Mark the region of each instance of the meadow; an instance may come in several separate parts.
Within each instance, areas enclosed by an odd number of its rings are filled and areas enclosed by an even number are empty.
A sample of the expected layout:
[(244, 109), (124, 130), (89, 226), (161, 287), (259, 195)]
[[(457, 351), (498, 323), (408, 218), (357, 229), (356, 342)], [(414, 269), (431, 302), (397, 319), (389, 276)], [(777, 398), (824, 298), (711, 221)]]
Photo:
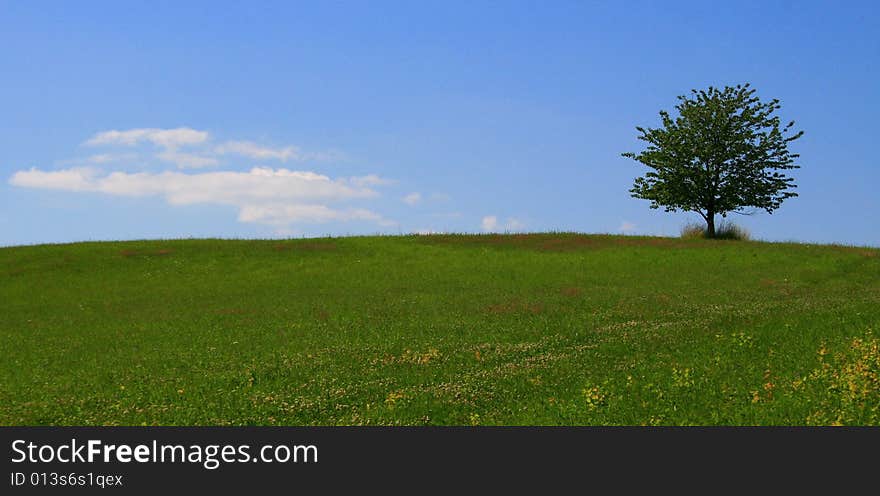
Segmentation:
[(177, 240), (83, 243), (0, 248), (0, 424), (5, 425), (634, 425), (880, 425), (880, 250), (873, 248), (737, 241), (549, 233), (524, 235), (446, 235), (273, 240)]

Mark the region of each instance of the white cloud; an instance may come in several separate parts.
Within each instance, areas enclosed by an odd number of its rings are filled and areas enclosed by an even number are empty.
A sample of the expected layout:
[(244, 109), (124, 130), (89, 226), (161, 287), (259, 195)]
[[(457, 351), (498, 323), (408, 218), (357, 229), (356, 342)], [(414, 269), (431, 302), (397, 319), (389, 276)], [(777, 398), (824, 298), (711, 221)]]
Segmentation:
[(629, 234), (635, 232), (637, 228), (636, 224), (624, 220), (618, 228), (618, 232), (619, 231), (625, 234)]
[(509, 218), (505, 226), (507, 231), (520, 231), (525, 228), (525, 224), (518, 219), (514, 218)]
[[(142, 128), (122, 131), (112, 130), (98, 133), (84, 143), (88, 146), (103, 146), (114, 145), (133, 146), (141, 143), (149, 142), (163, 150), (155, 155), (161, 161), (174, 163), (180, 168), (198, 168), (218, 165), (217, 159), (199, 154), (179, 152), (179, 147), (203, 145), (209, 140), (209, 133), (205, 131), (200, 131), (184, 127), (172, 129)], [(106, 163), (112, 161), (111, 155), (96, 155), (95, 157), (107, 157)]]
[[(153, 145), (153, 153), (103, 153), (56, 163), (69, 168), (47, 171), (35, 168), (15, 172), (8, 182), (14, 186), (76, 192), (87, 192), (130, 197), (157, 196), (173, 205), (214, 204), (238, 207), (240, 221), (272, 225), (279, 232), (291, 232), (289, 224), (305, 222), (367, 221), (386, 226), (397, 224), (365, 208), (337, 207), (333, 203), (367, 199), (379, 195), (373, 188), (393, 182), (374, 174), (333, 179), (315, 172), (255, 167), (246, 172), (224, 171), (189, 173), (168, 170), (161, 172), (128, 172), (121, 170), (137, 159), (140, 166), (156, 166), (158, 161), (172, 163), (181, 169), (187, 169), (218, 166), (223, 155), (231, 154), (258, 160), (275, 160), (279, 161), (336, 159), (342, 157), (340, 152), (304, 153), (294, 146), (272, 148), (249, 141), (226, 141), (214, 147), (209, 132), (183, 127), (171, 129), (141, 128), (98, 132), (82, 144), (91, 147)], [(91, 166), (113, 164), (114, 171), (102, 171)]]
[(354, 186), (360, 187), (373, 186), (389, 185), (394, 183), (394, 181), (382, 178), (374, 174), (369, 174), (371, 175), (351, 177), (346, 180)]
[(211, 157), (207, 157), (195, 154), (179, 152), (175, 149), (169, 149), (155, 155), (162, 161), (174, 163), (180, 168), (199, 168), (215, 166), (219, 163), (217, 159)]
[[(153, 128), (140, 128), (125, 130), (110, 130), (97, 133), (82, 144), (90, 147), (111, 146), (132, 146), (149, 143), (160, 149), (154, 156), (159, 160), (176, 164), (180, 168), (199, 168), (219, 165), (218, 157), (229, 155), (236, 155), (260, 161), (276, 160), (281, 162), (310, 160), (317, 161), (342, 160), (345, 155), (336, 151), (320, 152), (303, 152), (297, 146), (272, 147), (245, 140), (232, 140), (221, 143), (215, 146), (211, 145), (211, 136), (208, 132), (185, 127), (171, 129)], [(85, 163), (81, 160), (69, 162)], [(186, 152), (179, 151), (183, 148), (187, 148)]]
[(488, 232), (495, 231), (498, 226), (498, 220), (496, 216), (485, 216), (482, 220), (481, 225), (482, 229)]
[(385, 219), (380, 215), (367, 209), (333, 209), (324, 205), (316, 204), (277, 204), (273, 205), (246, 205), (240, 210), (238, 219), (242, 222), (255, 222), (272, 225), (279, 225), (283, 226), (295, 223), (307, 222), (312, 223), (321, 223), (333, 221), (344, 221), (361, 220), (372, 221), (382, 225), (393, 225), (394, 223)]
[(131, 146), (144, 142), (148, 142), (163, 148), (176, 148), (181, 146), (202, 144), (209, 140), (209, 132), (200, 131), (185, 127), (171, 129), (149, 128), (141, 128), (122, 131), (112, 130), (98, 133), (84, 143), (88, 146), (122, 145)]
[(341, 160), (345, 158), (344, 154), (338, 151), (316, 152), (304, 152), (298, 147), (290, 145), (283, 147), (275, 148), (244, 140), (235, 140), (225, 142), (213, 148), (213, 153), (220, 155), (234, 154), (258, 160), (277, 160), (282, 162), (286, 162), (290, 160), (299, 161), (326, 161)]
[(481, 223), (482, 230), (488, 232), (498, 232), (499, 230), (503, 230), (507, 232), (516, 231), (520, 231), (525, 228), (525, 224), (518, 219), (514, 218), (508, 218), (507, 220), (503, 225), (499, 223), (497, 216), (484, 216)]
[(278, 226), (290, 223), (365, 220), (388, 226), (393, 223), (368, 210), (360, 209), (335, 210), (325, 204), (374, 197), (379, 193), (367, 187), (354, 185), (348, 180), (333, 180), (327, 176), (311, 172), (256, 167), (247, 172), (222, 171), (187, 174), (173, 171), (157, 173), (142, 172), (138, 173), (114, 172), (103, 174), (92, 168), (74, 168), (56, 171), (43, 171), (35, 168), (17, 172), (8, 180), (13, 186), (80, 192), (91, 192), (133, 197), (160, 196), (173, 205), (209, 204), (230, 205), (239, 208), (239, 219), (243, 222), (256, 222)]
[(414, 192), (408, 194), (403, 197), (403, 202), (411, 206), (418, 204), (422, 199), (422, 195), (418, 192)]
[(89, 156), (56, 161), (55, 164), (59, 166), (72, 166), (95, 165), (100, 165), (112, 163), (131, 162), (136, 160), (140, 157), (134, 153), (105, 153), (101, 154), (94, 154)]
[(131, 160), (135, 159), (138, 156), (134, 154), (96, 154), (88, 157), (84, 160), (88, 163), (95, 164), (104, 164), (112, 162)]
[(259, 160), (278, 160), (284, 162), (293, 159), (303, 159), (304, 157), (298, 148), (293, 146), (289, 146), (282, 148), (273, 148), (260, 145), (250, 141), (228, 141), (214, 148), (215, 153), (222, 155), (227, 154), (235, 154)]
[(44, 172), (37, 169), (33, 168), (28, 171), (18, 171), (10, 178), (9, 183), (15, 186), (34, 188), (80, 192), (95, 191), (91, 179), (96, 173), (94, 169), (86, 167), (81, 167), (49, 172)]

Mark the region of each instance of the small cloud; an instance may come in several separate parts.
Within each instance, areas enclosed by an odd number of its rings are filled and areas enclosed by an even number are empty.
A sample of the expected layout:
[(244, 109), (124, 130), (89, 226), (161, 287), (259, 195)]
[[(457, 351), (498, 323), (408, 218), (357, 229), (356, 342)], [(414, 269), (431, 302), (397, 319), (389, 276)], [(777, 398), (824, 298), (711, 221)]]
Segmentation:
[(403, 197), (403, 202), (411, 206), (418, 204), (422, 199), (422, 195), (418, 192), (413, 192)]
[(484, 216), (481, 223), (482, 230), (488, 232), (496, 232), (500, 230), (507, 232), (514, 232), (523, 230), (525, 228), (525, 224), (517, 218), (508, 218), (504, 224), (500, 224), (497, 216)]
[(94, 168), (86, 167), (76, 167), (57, 171), (45, 172), (35, 168), (25, 171), (17, 171), (9, 180), (10, 185), (21, 187), (78, 192), (89, 192), (95, 190), (94, 178), (97, 172)]
[(631, 222), (627, 221), (623, 221), (617, 230), (625, 234), (631, 234), (637, 230), (637, 225)]
[(117, 162), (121, 161), (132, 160), (138, 156), (134, 154), (95, 154), (97, 155), (92, 155), (86, 158), (85, 161), (92, 164), (103, 164), (113, 162)]
[[(113, 130), (98, 133), (84, 143), (88, 146), (108, 146), (112, 145), (131, 146), (146, 142), (151, 143), (163, 150), (155, 156), (160, 160), (176, 164), (180, 168), (198, 168), (218, 165), (218, 161), (214, 158), (196, 154), (180, 152), (178, 148), (205, 144), (209, 139), (209, 133), (185, 127), (170, 129), (148, 128), (140, 128), (121, 131)], [(114, 155), (108, 154), (90, 156), (91, 163), (106, 163), (114, 161)]]
[(358, 176), (347, 178), (348, 182), (357, 187), (379, 186), (393, 184), (393, 180), (382, 178), (374, 174), (363, 176)]
[(496, 216), (484, 216), (481, 222), (482, 231), (491, 232), (496, 230), (498, 226), (498, 220)]
[[(150, 143), (159, 149), (154, 158), (175, 164), (180, 168), (199, 168), (219, 165), (218, 158), (228, 155), (236, 155), (259, 161), (322, 161), (345, 160), (344, 153), (333, 150), (324, 152), (304, 152), (296, 146), (273, 147), (246, 140), (231, 140), (215, 145), (211, 143), (211, 137), (208, 132), (185, 127), (168, 129), (156, 128), (139, 128), (124, 130), (110, 130), (97, 133), (82, 144), (91, 147), (120, 146), (130, 147), (146, 143)], [(93, 155), (96, 160), (106, 157), (110, 163), (109, 155)], [(78, 163), (83, 164), (81, 158)], [(185, 148), (187, 152), (181, 152)]]
[(245, 205), (239, 212), (239, 222), (254, 222), (278, 226), (288, 226), (289, 224), (305, 222), (312, 223), (321, 223), (333, 221), (346, 221), (361, 220), (372, 221), (382, 225), (390, 225), (394, 224), (376, 213), (365, 209), (347, 209), (341, 210), (318, 204), (276, 204), (272, 205)]
[(284, 162), (293, 159), (303, 159), (302, 155), (299, 149), (293, 146), (288, 146), (281, 148), (273, 148), (265, 146), (249, 141), (228, 141), (214, 148), (215, 153), (222, 155), (227, 154), (235, 154), (258, 160), (277, 160)]
[(122, 131), (116, 130), (111, 130), (98, 133), (84, 143), (88, 146), (96, 146), (119, 145), (131, 146), (147, 141), (164, 148), (176, 148), (180, 146), (201, 144), (209, 140), (209, 132), (200, 131), (185, 127), (171, 129), (149, 128), (141, 128)]
[(440, 234), (444, 234), (446, 233), (442, 231), (438, 231), (431, 229), (420, 229), (415, 232), (415, 234), (420, 235), (431, 235)]
[(194, 154), (180, 152), (176, 150), (170, 149), (156, 155), (160, 160), (176, 164), (180, 168), (201, 168), (205, 167), (216, 166), (218, 163), (217, 159), (210, 157), (206, 157)]
[(337, 151), (315, 152), (304, 152), (298, 147), (290, 145), (282, 147), (272, 147), (259, 144), (251, 141), (237, 140), (233, 141), (227, 141), (213, 148), (213, 152), (219, 155), (235, 154), (257, 160), (277, 160), (283, 162), (292, 161), (336, 161), (345, 159), (344, 154)]
[(102, 154), (96, 154), (84, 157), (60, 160), (55, 163), (60, 166), (80, 166), (88, 164), (89, 165), (100, 165), (112, 163), (116, 163), (131, 162), (136, 160), (140, 157), (134, 153), (106, 153)]
[(508, 218), (506, 225), (506, 230), (511, 231), (520, 231), (525, 228), (525, 224), (518, 219), (514, 218)]

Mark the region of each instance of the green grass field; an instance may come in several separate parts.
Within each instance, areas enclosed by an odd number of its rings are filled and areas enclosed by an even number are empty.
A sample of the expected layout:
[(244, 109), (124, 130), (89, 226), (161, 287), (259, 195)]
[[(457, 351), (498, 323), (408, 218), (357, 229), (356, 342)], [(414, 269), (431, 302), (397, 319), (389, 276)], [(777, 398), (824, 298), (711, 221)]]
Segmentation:
[(0, 248), (0, 425), (48, 425), (435, 424), (880, 424), (880, 249), (792, 244), (564, 234), (519, 235), (367, 237), (278, 241), (189, 240), (88, 243)]

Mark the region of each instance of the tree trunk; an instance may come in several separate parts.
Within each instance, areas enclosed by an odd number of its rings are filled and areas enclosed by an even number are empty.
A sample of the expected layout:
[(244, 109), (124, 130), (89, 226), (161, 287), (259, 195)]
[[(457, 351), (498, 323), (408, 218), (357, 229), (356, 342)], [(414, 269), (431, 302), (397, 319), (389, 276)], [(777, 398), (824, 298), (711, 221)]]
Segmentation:
[(714, 216), (714, 212), (708, 212), (706, 216), (707, 228), (707, 238), (712, 239), (716, 237), (715, 221)]

